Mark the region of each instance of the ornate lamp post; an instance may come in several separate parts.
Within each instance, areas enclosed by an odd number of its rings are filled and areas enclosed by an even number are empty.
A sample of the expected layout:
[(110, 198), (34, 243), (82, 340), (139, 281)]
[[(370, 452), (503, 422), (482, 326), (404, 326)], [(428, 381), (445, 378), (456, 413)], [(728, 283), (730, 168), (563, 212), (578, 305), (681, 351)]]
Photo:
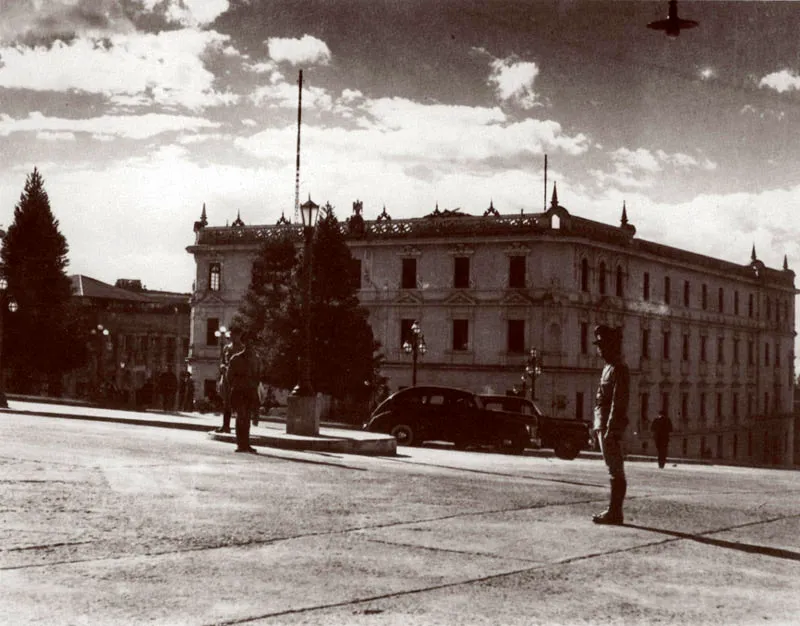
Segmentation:
[(316, 412), (316, 402), (311, 380), (311, 323), (312, 243), (320, 207), (312, 201), (309, 196), (308, 201), (300, 206), (300, 212), (302, 217), (304, 241), (304, 255), (305, 293), (303, 301), (303, 318), (304, 325), (302, 357), (300, 361), (300, 380), (294, 388), (287, 399), (287, 433), (310, 436), (319, 435), (319, 423)]
[(221, 364), (222, 362), (225, 348), (229, 340), (230, 336), (230, 330), (224, 326), (220, 326), (214, 333), (214, 335), (217, 339), (219, 344), (219, 358)]
[(103, 367), (105, 343), (110, 333), (110, 331), (101, 324), (97, 324), (97, 326), (90, 331), (91, 335), (97, 338), (97, 356), (96, 373), (97, 387), (99, 388), (103, 381)]
[(13, 300), (7, 301), (7, 297), (8, 281), (4, 276), (0, 276), (0, 408), (8, 408), (7, 398), (5, 393), (4, 374), (2, 367), (2, 353), (3, 325), (6, 308), (13, 313), (18, 309), (17, 303)]
[(541, 361), (539, 353), (536, 348), (532, 348), (527, 359), (525, 369), (525, 374), (530, 378), (531, 396), (532, 401), (536, 401), (535, 386), (536, 380), (542, 372)]
[(416, 386), (417, 374), (417, 364), (419, 355), (424, 355), (427, 349), (423, 332), (417, 320), (415, 320), (410, 328), (411, 333), (409, 337), (405, 340), (402, 347), (405, 353), (412, 355), (412, 386)]

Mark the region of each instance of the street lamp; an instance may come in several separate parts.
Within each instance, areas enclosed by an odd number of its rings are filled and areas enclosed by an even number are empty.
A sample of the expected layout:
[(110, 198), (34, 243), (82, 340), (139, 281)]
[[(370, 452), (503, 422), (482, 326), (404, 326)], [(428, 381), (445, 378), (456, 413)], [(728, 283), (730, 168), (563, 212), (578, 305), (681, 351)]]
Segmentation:
[(99, 388), (103, 381), (103, 367), (105, 343), (110, 333), (108, 329), (101, 324), (97, 324), (89, 333), (97, 338), (97, 356), (96, 377), (98, 390), (102, 392)]
[(224, 354), (224, 350), (230, 337), (230, 330), (224, 326), (220, 326), (214, 333), (214, 335), (217, 339), (219, 344), (219, 353), (220, 363), (222, 363), (223, 358)]
[(17, 304), (14, 300), (10, 300), (6, 305), (7, 300), (8, 280), (4, 276), (0, 276), (0, 408), (8, 408), (7, 398), (5, 392), (4, 379), (4, 375), (2, 367), (2, 353), (3, 325), (6, 307), (12, 313), (19, 309)]
[(316, 402), (311, 380), (311, 323), (312, 243), (320, 207), (312, 201), (309, 195), (308, 201), (300, 205), (304, 240), (304, 254), (305, 294), (303, 301), (303, 317), (304, 327), (302, 356), (300, 362), (299, 381), (287, 398), (287, 433), (310, 436), (319, 435), (319, 424), (316, 412)]
[(402, 347), (405, 353), (412, 355), (412, 386), (416, 386), (417, 374), (417, 364), (419, 355), (425, 355), (427, 348), (422, 330), (417, 320), (415, 320), (410, 329), (411, 335), (404, 342)]
[(530, 378), (531, 396), (532, 401), (536, 401), (535, 387), (536, 379), (542, 374), (541, 359), (538, 351), (536, 348), (532, 348), (527, 359), (525, 367), (525, 374)]

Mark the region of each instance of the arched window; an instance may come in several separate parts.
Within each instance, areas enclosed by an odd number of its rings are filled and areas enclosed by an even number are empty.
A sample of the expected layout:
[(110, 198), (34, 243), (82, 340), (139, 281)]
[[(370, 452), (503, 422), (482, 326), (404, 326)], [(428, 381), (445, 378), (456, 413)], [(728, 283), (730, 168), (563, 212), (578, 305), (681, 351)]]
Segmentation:
[(208, 283), (210, 291), (219, 291), (221, 287), (221, 264), (217, 262), (215, 263), (211, 263), (209, 269), (209, 279)]
[(601, 262), (599, 266), (598, 273), (598, 278), (599, 292), (602, 296), (606, 294), (606, 266), (604, 262)]
[(618, 265), (616, 272), (616, 297), (623, 297), (624, 293), (624, 279), (622, 267)]
[(581, 274), (580, 278), (581, 284), (581, 291), (585, 292), (589, 292), (589, 269), (588, 260), (584, 258), (581, 262), (581, 268), (580, 270)]

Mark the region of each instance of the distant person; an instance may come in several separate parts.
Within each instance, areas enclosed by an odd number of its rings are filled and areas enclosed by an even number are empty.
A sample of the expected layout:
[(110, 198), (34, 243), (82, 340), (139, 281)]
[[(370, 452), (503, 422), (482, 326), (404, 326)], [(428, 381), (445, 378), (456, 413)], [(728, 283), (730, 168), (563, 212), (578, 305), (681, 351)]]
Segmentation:
[(230, 391), (226, 376), (232, 349), (231, 344), (227, 344), (222, 350), (220, 359), (217, 386), (217, 392), (222, 402), (223, 418), (222, 425), (213, 432), (222, 433), (231, 433), (230, 427), (232, 410), (231, 406)]
[(237, 445), (236, 452), (257, 453), (249, 441), (251, 413), (256, 410), (258, 400), (257, 396), (258, 376), (257, 365), (254, 352), (246, 345), (246, 335), (240, 327), (234, 327), (231, 331), (232, 345), (225, 378), (229, 391), (231, 411), (236, 414), (236, 439)]
[(622, 334), (620, 328), (614, 328), (604, 325), (600, 325), (594, 328), (595, 339), (594, 343), (605, 362), (597, 392), (594, 410), (594, 431), (610, 476), (610, 503), (608, 508), (601, 513), (593, 516), (593, 522), (599, 524), (620, 525), (624, 523), (623, 506), (627, 485), (624, 469), (624, 453), (623, 440), (628, 421), (627, 415), (630, 389), (630, 373), (622, 355)]
[(671, 431), (672, 433), (672, 423), (662, 410), (651, 424), (651, 431), (653, 435), (657, 451), (659, 468), (664, 468), (666, 463)]

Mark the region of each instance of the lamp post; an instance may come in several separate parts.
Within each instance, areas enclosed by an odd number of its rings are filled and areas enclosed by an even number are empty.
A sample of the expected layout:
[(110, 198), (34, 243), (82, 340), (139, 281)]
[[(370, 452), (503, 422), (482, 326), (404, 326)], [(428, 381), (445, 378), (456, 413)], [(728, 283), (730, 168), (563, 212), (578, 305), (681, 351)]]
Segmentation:
[(96, 374), (96, 386), (99, 388), (103, 381), (103, 366), (105, 342), (111, 332), (101, 324), (98, 323), (90, 332), (91, 335), (97, 338), (97, 362), (95, 376)]
[(224, 351), (230, 337), (230, 330), (224, 326), (220, 326), (214, 333), (214, 335), (217, 339), (219, 344), (219, 356), (220, 364), (222, 363), (224, 355)]
[(541, 360), (538, 350), (536, 348), (532, 348), (527, 359), (525, 367), (525, 374), (530, 378), (531, 396), (532, 401), (536, 401), (535, 386), (536, 380), (541, 373), (542, 373)]
[(13, 300), (7, 301), (7, 297), (8, 281), (4, 276), (0, 276), (0, 408), (8, 408), (7, 398), (5, 392), (5, 379), (2, 364), (2, 359), (3, 325), (6, 308), (13, 313), (18, 309), (17, 303)]
[(417, 367), (418, 357), (425, 354), (427, 349), (423, 332), (417, 320), (415, 320), (410, 329), (411, 335), (404, 342), (402, 347), (405, 353), (412, 355), (412, 386), (416, 386), (417, 374)]
[(287, 433), (310, 436), (319, 435), (319, 423), (316, 411), (316, 403), (311, 378), (311, 325), (312, 243), (320, 207), (312, 201), (309, 196), (308, 201), (299, 206), (303, 224), (304, 253), (305, 294), (303, 300), (303, 348), (300, 363), (299, 381), (287, 398)]

